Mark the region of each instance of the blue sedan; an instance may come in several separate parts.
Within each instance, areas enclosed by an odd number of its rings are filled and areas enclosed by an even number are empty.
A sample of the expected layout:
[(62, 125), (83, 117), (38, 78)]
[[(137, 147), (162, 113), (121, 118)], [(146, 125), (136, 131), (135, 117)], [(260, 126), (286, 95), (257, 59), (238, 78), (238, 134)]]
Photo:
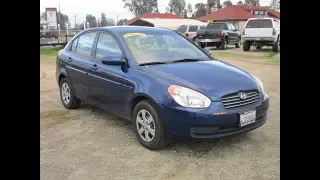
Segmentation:
[(79, 108), (81, 101), (91, 104), (121, 117), (132, 121), (134, 131), (140, 143), (145, 147), (152, 150), (159, 149), (166, 146), (173, 139), (197, 139), (201, 140), (221, 138), (250, 131), (261, 126), (266, 122), (269, 105), (269, 96), (264, 92), (263, 84), (259, 78), (232, 65), (212, 57), (208, 49), (202, 49), (186, 38), (172, 31), (159, 28), (127, 26), (116, 27), (93, 28), (85, 30), (75, 36), (57, 56), (56, 76), (60, 91), (61, 101), (65, 108), (70, 109)]

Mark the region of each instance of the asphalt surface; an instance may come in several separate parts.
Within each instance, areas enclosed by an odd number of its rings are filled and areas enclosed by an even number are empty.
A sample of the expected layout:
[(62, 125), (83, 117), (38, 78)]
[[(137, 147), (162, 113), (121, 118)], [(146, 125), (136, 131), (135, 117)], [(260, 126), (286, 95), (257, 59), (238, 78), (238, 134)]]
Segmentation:
[(60, 102), (59, 93), (55, 78), (55, 67), (54, 58), (42, 58), (40, 62), (40, 180), (58, 180), (62, 179), (73, 180), (89, 179), (96, 180), (107, 180), (112, 179), (125, 180), (129, 179), (140, 180), (216, 180), (273, 180), (280, 179), (280, 66), (263, 64), (245, 59), (222, 58), (225, 60), (259, 77), (264, 83), (265, 90), (270, 95), (270, 106), (267, 123), (261, 127), (248, 133), (216, 141), (198, 142), (190, 142), (178, 141), (173, 143), (165, 149), (157, 151), (150, 151), (141, 146), (134, 135), (131, 122), (122, 119), (86, 104), (82, 105), (80, 109), (74, 110), (65, 110)]

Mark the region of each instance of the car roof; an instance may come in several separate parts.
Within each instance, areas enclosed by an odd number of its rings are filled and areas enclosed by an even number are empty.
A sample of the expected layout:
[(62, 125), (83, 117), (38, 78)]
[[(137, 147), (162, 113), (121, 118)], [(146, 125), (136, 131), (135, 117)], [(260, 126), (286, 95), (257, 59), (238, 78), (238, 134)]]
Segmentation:
[(84, 30), (84, 32), (87, 31), (98, 30), (96, 31), (103, 30), (107, 30), (111, 32), (120, 33), (126, 33), (138, 31), (142, 31), (146, 30), (151, 31), (167, 31), (171, 31), (173, 30), (162, 28), (153, 27), (141, 26), (109, 26), (107, 27), (99, 27), (91, 28)]
[(266, 18), (268, 17), (264, 18), (266, 17), (262, 17), (258, 18), (249, 18), (248, 21), (251, 20), (264, 19), (276, 20), (278, 19), (272, 18), (268, 18), (270, 17)]

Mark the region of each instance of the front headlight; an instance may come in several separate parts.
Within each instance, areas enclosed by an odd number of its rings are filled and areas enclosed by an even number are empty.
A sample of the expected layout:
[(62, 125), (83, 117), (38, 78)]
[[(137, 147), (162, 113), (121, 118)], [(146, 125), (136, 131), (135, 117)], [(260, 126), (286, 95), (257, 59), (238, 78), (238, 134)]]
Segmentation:
[(169, 85), (168, 91), (172, 98), (180, 105), (184, 107), (193, 108), (206, 108), (210, 106), (211, 102), (211, 100), (206, 96), (194, 90), (180, 86), (176, 85), (171, 85), (170, 87)]
[(251, 74), (252, 75), (259, 86), (262, 94), (264, 95), (265, 93), (263, 83), (260, 79), (255, 76)]

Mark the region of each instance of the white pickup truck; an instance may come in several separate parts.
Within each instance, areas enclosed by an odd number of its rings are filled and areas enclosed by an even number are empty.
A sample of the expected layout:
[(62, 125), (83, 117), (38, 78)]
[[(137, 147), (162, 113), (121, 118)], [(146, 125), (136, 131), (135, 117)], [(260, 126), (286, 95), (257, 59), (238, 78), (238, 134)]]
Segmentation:
[(255, 46), (257, 48), (255, 49), (260, 49), (264, 46), (272, 46), (272, 48), (274, 52), (278, 52), (280, 49), (280, 20), (275, 19), (271, 18), (251, 18), (246, 22), (245, 26), (241, 40), (243, 45), (243, 50), (245, 51), (249, 51), (251, 46)]

